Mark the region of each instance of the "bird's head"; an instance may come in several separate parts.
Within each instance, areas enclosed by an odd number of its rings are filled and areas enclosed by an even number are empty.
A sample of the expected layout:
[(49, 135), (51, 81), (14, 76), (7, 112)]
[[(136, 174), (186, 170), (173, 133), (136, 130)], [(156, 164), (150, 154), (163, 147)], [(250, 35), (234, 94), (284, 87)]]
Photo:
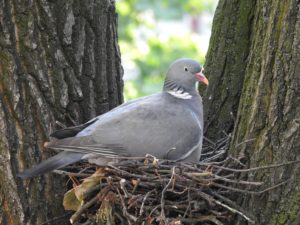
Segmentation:
[(185, 89), (186, 90), (190, 90), (195, 89), (195, 82), (200, 81), (207, 85), (208, 85), (208, 81), (207, 79), (202, 72), (203, 72), (203, 67), (196, 61), (192, 59), (184, 58), (181, 59), (179, 59), (172, 63), (168, 70), (164, 86), (164, 90), (170, 90), (174, 88), (174, 86), (177, 86)]

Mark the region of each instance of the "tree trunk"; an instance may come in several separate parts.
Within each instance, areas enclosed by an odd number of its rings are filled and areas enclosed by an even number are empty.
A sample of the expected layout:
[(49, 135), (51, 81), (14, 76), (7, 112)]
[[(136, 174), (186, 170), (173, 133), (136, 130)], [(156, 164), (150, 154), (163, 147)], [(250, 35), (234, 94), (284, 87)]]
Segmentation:
[[(206, 108), (207, 136), (217, 139), (220, 135), (218, 131), (232, 132), (232, 139), (230, 147), (230, 153), (248, 159), (249, 166), (253, 167), (299, 159), (300, 135), (300, 2), (296, 0), (283, 1), (279, 0), (256, 0), (250, 1), (246, 0), (234, 1), (220, 0), (216, 13), (213, 25), (213, 29), (206, 66), (206, 73), (208, 74), (211, 86), (205, 93), (204, 104)], [(239, 196), (245, 208), (257, 217), (257, 224), (287, 224), (292, 225), (300, 224), (300, 164), (254, 173), (252, 179), (258, 179), (266, 182), (266, 186), (274, 185), (284, 180), (292, 178), (288, 185), (282, 186), (264, 194), (253, 197)], [(245, 224), (242, 220), (235, 224)]]
[[(40, 224), (66, 214), (62, 207), (62, 197), (66, 187), (66, 180), (59, 176), (51, 174), (21, 181), (15, 174), (54, 154), (44, 149), (43, 145), (50, 133), (56, 129), (54, 121), (59, 121), (66, 125), (79, 124), (118, 105), (122, 102), (122, 70), (119, 49), (117, 44), (116, 17), (114, 1), (108, 0), (84, 1), (16, 1), (0, 0), (0, 168), (0, 224), (20, 225), (25, 224), (31, 225)], [(51, 224), (67, 224), (68, 216), (49, 223)]]
[(250, 37), (252, 28), (253, 12), (255, 5), (255, 1), (243, 0), (234, 0), (226, 1), (220, 0), (215, 13), (212, 32), (209, 49), (207, 54), (206, 61), (205, 72), (209, 77), (210, 84), (203, 97), (205, 105), (205, 133), (208, 138), (218, 138), (223, 135), (223, 131), (227, 133), (233, 129), (234, 123), (234, 118), (237, 112), (247, 64), (247, 59), (250, 49), (251, 42)]

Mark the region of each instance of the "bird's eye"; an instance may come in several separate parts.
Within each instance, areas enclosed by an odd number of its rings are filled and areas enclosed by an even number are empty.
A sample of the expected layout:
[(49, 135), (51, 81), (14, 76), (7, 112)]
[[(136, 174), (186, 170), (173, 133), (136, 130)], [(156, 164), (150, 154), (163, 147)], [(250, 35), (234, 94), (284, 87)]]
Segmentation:
[(188, 71), (188, 68), (186, 67), (183, 68), (185, 69), (183, 70)]

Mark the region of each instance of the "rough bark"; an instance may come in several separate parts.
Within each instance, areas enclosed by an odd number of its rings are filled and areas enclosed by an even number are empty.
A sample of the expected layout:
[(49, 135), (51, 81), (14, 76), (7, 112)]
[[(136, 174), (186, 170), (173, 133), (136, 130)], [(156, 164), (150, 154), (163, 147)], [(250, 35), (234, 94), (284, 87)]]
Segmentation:
[[(20, 225), (25, 224), (41, 224), (56, 217), (65, 215), (62, 205), (62, 195), (65, 191), (66, 183), (60, 176), (48, 175), (26, 180), (22, 180), (16, 177), (16, 173), (25, 169), (50, 156), (52, 152), (44, 151), (43, 145), (50, 133), (56, 129), (55, 124), (56, 119), (66, 125), (79, 124), (118, 105), (122, 102), (122, 73), (119, 49), (117, 44), (116, 17), (114, 1), (107, 0), (85, 1), (66, 0), (60, 1), (20, 1), (0, 0), (0, 173), (0, 224)], [(67, 217), (51, 223), (60, 224), (67, 224)]]
[[(218, 137), (217, 130), (232, 132), (232, 140), (230, 148), (230, 153), (235, 155), (244, 156), (248, 159), (248, 164), (252, 167), (299, 159), (300, 135), (300, 2), (295, 0), (282, 1), (278, 0), (233, 1), (221, 0), (217, 9), (206, 67), (206, 71), (213, 86), (205, 94), (206, 117), (208, 125), (207, 133), (210, 138)], [(256, 173), (250, 179), (259, 179), (265, 181), (267, 185), (273, 185), (287, 179), (292, 179), (289, 183), (268, 193), (254, 197), (239, 196), (244, 205), (251, 213), (257, 217), (257, 224), (300, 224), (300, 175), (299, 164), (292, 166)], [(237, 224), (243, 224), (243, 221), (237, 221)], [(231, 111), (234, 119), (230, 120)]]
[(227, 133), (234, 127), (234, 118), (236, 115), (242, 88), (250, 45), (250, 38), (252, 26), (253, 14), (252, 10), (255, 5), (255, 1), (241, 0), (219, 1), (219, 3), (215, 13), (211, 38), (208, 52), (206, 58), (205, 72), (209, 77), (210, 85), (205, 91), (203, 98), (205, 105), (205, 133), (208, 138), (217, 138), (223, 135), (223, 131)]

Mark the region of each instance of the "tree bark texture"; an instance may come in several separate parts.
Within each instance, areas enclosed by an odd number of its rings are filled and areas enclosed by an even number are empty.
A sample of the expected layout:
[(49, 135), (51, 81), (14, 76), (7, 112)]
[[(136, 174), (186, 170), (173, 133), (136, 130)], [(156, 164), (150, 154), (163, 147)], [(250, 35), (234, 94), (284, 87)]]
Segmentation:
[[(20, 1), (0, 0), (0, 173), (0, 224), (18, 225), (25, 224), (31, 225), (40, 224), (66, 214), (62, 207), (62, 196), (65, 191), (66, 181), (59, 176), (51, 175), (42, 176), (32, 179), (22, 180), (16, 177), (16, 173), (36, 164), (54, 153), (45, 150), (43, 145), (50, 133), (56, 129), (54, 121), (59, 121), (66, 125), (80, 124), (99, 114), (103, 113), (122, 103), (122, 70), (119, 49), (117, 43), (117, 27), (114, 1), (108, 0), (82, 1), (63, 0), (59, 1), (34, 0)], [(48, 224), (67, 224), (68, 217), (50, 222)]]
[[(211, 85), (204, 95), (204, 104), (206, 108), (207, 136), (216, 139), (221, 135), (218, 131), (223, 131), (233, 134), (229, 153), (248, 159), (249, 166), (253, 167), (300, 159), (300, 21), (300, 2), (296, 0), (283, 1), (279, 0), (228, 0), (220, 0), (213, 23), (213, 30), (206, 65), (206, 69)], [(258, 179), (266, 182), (266, 186), (274, 185), (284, 180), (291, 179), (288, 184), (267, 193), (257, 196), (239, 196), (245, 208), (257, 218), (257, 224), (279, 225), (283, 224), (296, 225), (300, 224), (300, 164), (254, 173), (248, 179)], [(242, 220), (235, 224), (245, 224)]]

